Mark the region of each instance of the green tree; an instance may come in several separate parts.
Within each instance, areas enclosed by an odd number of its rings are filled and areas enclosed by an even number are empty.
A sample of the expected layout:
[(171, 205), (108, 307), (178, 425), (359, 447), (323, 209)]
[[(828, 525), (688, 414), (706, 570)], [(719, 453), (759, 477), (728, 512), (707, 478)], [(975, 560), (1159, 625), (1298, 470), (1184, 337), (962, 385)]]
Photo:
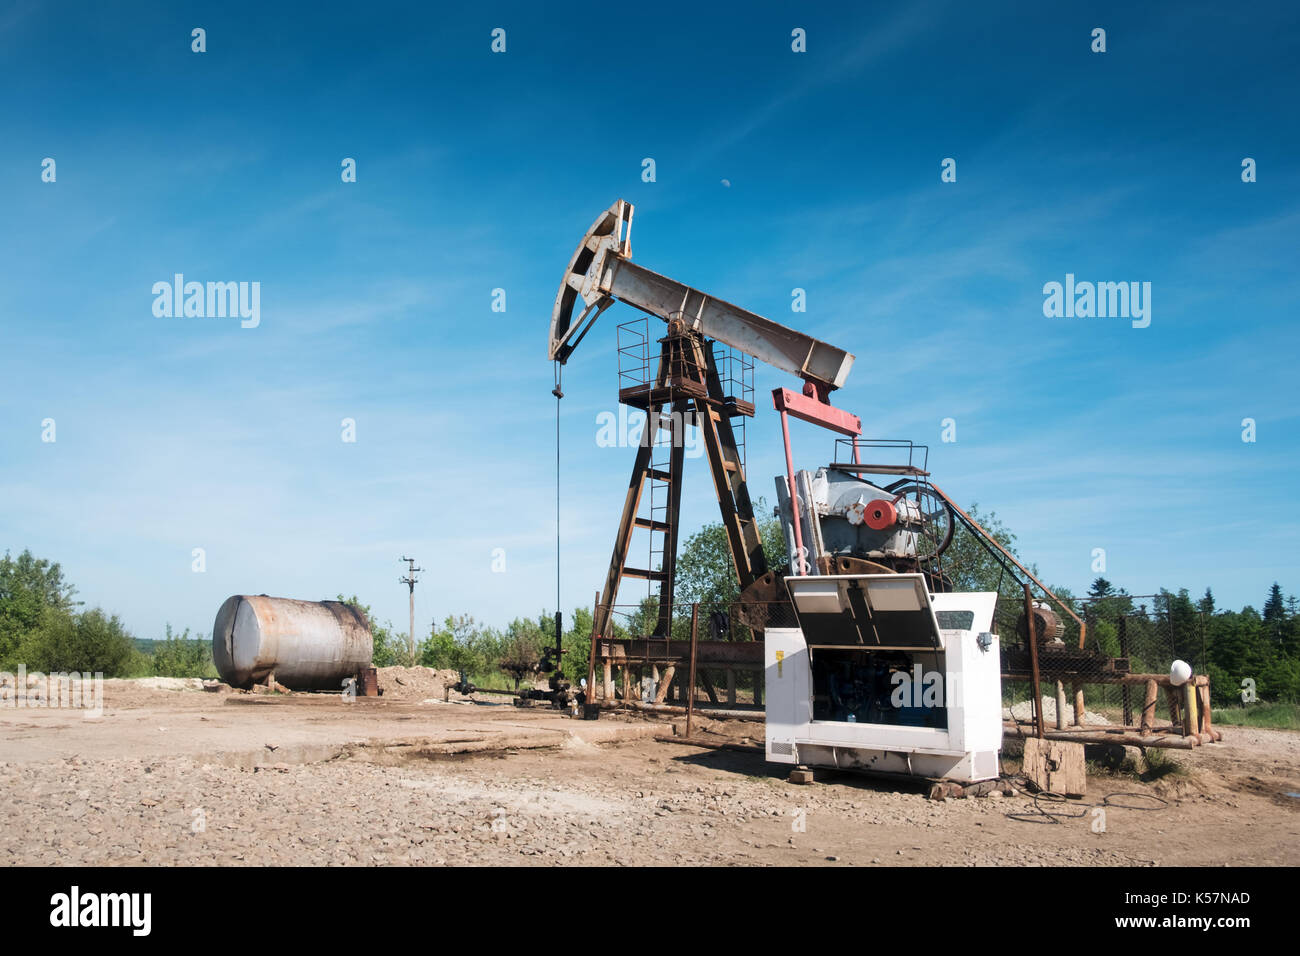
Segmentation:
[(594, 622), (591, 609), (580, 607), (571, 613), (567, 619), (568, 623), (564, 635), (564, 645), (563, 670), (567, 677), (576, 685), (579, 679), (587, 677), (590, 658), (591, 636)]
[[(1014, 580), (1007, 575), (997, 557), (989, 551), (976, 535), (959, 524), (953, 535), (953, 540), (940, 559), (944, 570), (952, 582), (954, 590), (983, 592), (994, 591), (1012, 596), (1016, 594)], [(1016, 535), (1010, 531), (994, 512), (982, 513), (975, 502), (966, 510), (970, 518), (1012, 555), (1019, 559), (1016, 547)], [(1033, 565), (1025, 564), (1032, 572), (1037, 573)]]
[(1274, 581), (1263, 607), (1262, 618), (1265, 624), (1268, 636), (1275, 645), (1282, 646), (1286, 634), (1287, 615), (1283, 595), (1279, 584)]
[(554, 622), (552, 617), (549, 621), (544, 611), (536, 620), (525, 618), (516, 618), (507, 625), (502, 640), (502, 653), (501, 666), (510, 665), (517, 667), (530, 666), (540, 662), (545, 648), (554, 645)]
[(214, 678), (218, 676), (212, 657), (211, 639), (204, 639), (202, 634), (191, 640), (188, 627), (180, 636), (174, 633), (169, 622), (165, 627), (164, 639), (155, 644), (152, 657), (152, 672), (159, 676), (198, 678)]
[(1153, 608), (1159, 621), (1163, 617), (1162, 625), (1172, 659), (1182, 659), (1197, 667), (1203, 663), (1201, 621), (1185, 587), (1174, 593), (1162, 588), (1153, 601)]
[[(1104, 577), (1098, 577), (1092, 582), (1084, 602), (1081, 613), (1087, 622), (1088, 629), (1087, 646), (1107, 656), (1114, 657), (1126, 656), (1120, 640), (1121, 625), (1125, 630), (1130, 662), (1139, 661), (1146, 645), (1142, 642), (1149, 630), (1144, 619), (1129, 617), (1133, 612), (1132, 598), (1125, 589), (1116, 587)], [(1121, 618), (1129, 618), (1121, 623)]]
[(97, 608), (76, 615), (60, 608), (46, 608), (37, 627), (19, 640), (18, 655), (29, 671), (101, 673), (111, 677), (126, 675), (136, 651), (134, 641), (116, 615), (109, 615)]
[(1296, 606), (1296, 599), (1294, 595), (1287, 598), (1287, 618), (1282, 650), (1285, 655), (1294, 659), (1300, 659), (1300, 615), (1297, 615)]
[[(738, 600), (740, 590), (725, 527), (720, 521), (706, 524), (698, 531), (688, 537), (677, 558), (674, 599), (677, 607), (685, 607), (693, 603), (726, 606)], [(785, 570), (789, 560), (785, 537), (779, 520), (771, 512), (764, 499), (760, 498), (755, 507), (758, 531), (769, 568)]]
[(55, 627), (54, 621), (47, 618), (47, 611), (69, 615), (73, 612), (76, 589), (65, 581), (60, 564), (35, 558), (29, 550), (24, 550), (15, 560), (7, 551), (0, 561), (0, 664), (18, 663), (15, 655), (20, 641), (41, 626)]
[(1274, 689), (1268, 686), (1264, 675), (1269, 663), (1267, 642), (1263, 638), (1264, 630), (1262, 621), (1254, 608), (1246, 607), (1240, 612), (1223, 612), (1216, 614), (1207, 621), (1207, 672), (1211, 679), (1212, 694), (1216, 703), (1240, 703), (1240, 692), (1242, 681), (1247, 678), (1255, 682), (1257, 693), (1264, 699), (1270, 699)]
[[(470, 615), (449, 615), (444, 621), (441, 629), (433, 627), (429, 636), (419, 645), (417, 660), (420, 665), (441, 669), (463, 670), (475, 680), (482, 680), (498, 671), (501, 642), (485, 631)], [(498, 651), (497, 658), (490, 660), (490, 650)]]
[(648, 636), (654, 633), (658, 620), (659, 600), (657, 595), (649, 595), (641, 599), (637, 609), (629, 618), (626, 625), (626, 629), (629, 636), (636, 638)]

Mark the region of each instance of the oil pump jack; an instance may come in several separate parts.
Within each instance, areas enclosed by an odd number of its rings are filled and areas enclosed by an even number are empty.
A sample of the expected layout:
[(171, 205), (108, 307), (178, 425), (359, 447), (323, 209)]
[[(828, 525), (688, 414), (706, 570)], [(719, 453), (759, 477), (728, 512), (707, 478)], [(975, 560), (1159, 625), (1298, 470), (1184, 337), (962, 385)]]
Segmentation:
[[(698, 426), (709, 464), (740, 594), (738, 618), (760, 634), (769, 623), (792, 620), (785, 574), (878, 573), (925, 570), (942, 585), (933, 561), (952, 538), (953, 514), (924, 481), (926, 471), (913, 464), (864, 466), (859, 457), (860, 419), (830, 403), (830, 394), (845, 383), (854, 361), (853, 354), (631, 262), (632, 204), (619, 200), (596, 219), (573, 253), (556, 297), (550, 325), (549, 358), (563, 365), (604, 312), (617, 300), (667, 324), (667, 334), (659, 340), (657, 366), (640, 381), (620, 382), (619, 401), (647, 413), (647, 422), (638, 447), (592, 632), (596, 637), (607, 636), (620, 585), (626, 577), (658, 583), (657, 622), (650, 636), (667, 640), (671, 635), (686, 426)], [(755, 405), (723, 387), (717, 344), (802, 378), (802, 390), (775, 389), (772, 405), (781, 415), (788, 474), (777, 482), (778, 507), (792, 560), (789, 568), (768, 568), (733, 423), (754, 416)], [(845, 437), (852, 461), (837, 462), (813, 475), (794, 471), (789, 441), (788, 417), (814, 423)], [(662, 537), (659, 568), (629, 564), (631, 539), (637, 528)], [(666, 507), (648, 517), (639, 510), (647, 486), (667, 489)], [(901, 479), (884, 488), (860, 478), (868, 470)], [(671, 450), (664, 468), (651, 461), (662, 434)], [(924, 531), (933, 539), (931, 548), (920, 546)]]
[[(583, 699), (590, 712), (597, 696), (613, 703), (612, 661), (632, 659), (626, 644), (612, 639), (611, 618), (623, 578), (643, 579), (659, 588), (656, 626), (638, 645), (666, 667), (654, 703), (662, 702), (675, 666), (689, 653), (693, 687), (697, 645), (694, 625), (688, 652), (672, 637), (672, 623), (686, 428), (695, 425), (701, 434), (741, 595), (738, 614), (758, 640), (708, 643), (714, 660), (762, 671), (754, 703), (766, 696), (767, 758), (774, 761), (857, 766), (977, 779), (995, 772), (1001, 732), (997, 639), (991, 632), (997, 594), (949, 595), (937, 560), (952, 538), (955, 510), (909, 453), (907, 464), (875, 465), (860, 461), (860, 418), (830, 404), (830, 394), (847, 380), (854, 355), (631, 262), (632, 205), (620, 199), (592, 223), (569, 261), (552, 309), (548, 353), (559, 369), (611, 304), (621, 301), (667, 324), (654, 370), (620, 386), (619, 402), (644, 410), (648, 418), (639, 443), (604, 585), (594, 613), (591, 666)], [(717, 344), (802, 378), (801, 390), (774, 389), (772, 406), (780, 413), (788, 474), (776, 480), (778, 509), (791, 563), (769, 569), (732, 423), (754, 415), (754, 404), (723, 387)], [(894, 676), (922, 667), (966, 676), (964, 703), (936, 708), (884, 706)], [(794, 470), (788, 423), (791, 416), (843, 435), (849, 452), (814, 474)], [(637, 529), (662, 537), (659, 567), (629, 565), (630, 540)], [(646, 485), (668, 488), (663, 512), (644, 515), (639, 508)], [(661, 433), (666, 433), (669, 455), (663, 466), (651, 460)], [(598, 693), (595, 670), (598, 655), (605, 664), (604, 682)], [(624, 702), (630, 696), (624, 663)]]
[[(1076, 714), (1083, 713), (1082, 682), (1124, 682), (1128, 661), (1085, 648), (1086, 623), (930, 480), (924, 449), (909, 442), (863, 441), (860, 418), (831, 404), (829, 395), (846, 381), (854, 355), (631, 262), (632, 204), (620, 200), (595, 219), (569, 261), (553, 307), (547, 353), (560, 369), (609, 306), (620, 301), (668, 325), (653, 363), (647, 335), (642, 375), (620, 380), (619, 401), (647, 413), (609, 563), (594, 615), (591, 663), (584, 700), (614, 701), (611, 663), (621, 661), (628, 703), (628, 663), (638, 660), (666, 665), (654, 705), (662, 701), (677, 662), (691, 660), (689, 703), (693, 704), (697, 642), (694, 621), (689, 643), (674, 639), (672, 625), (686, 427), (698, 427), (711, 472), (740, 593), (737, 614), (756, 641), (708, 641), (709, 660), (721, 666), (762, 669), (753, 702), (765, 710), (768, 761), (977, 781), (997, 776), (1002, 734), (1001, 677), (1032, 682), (1053, 678), (1075, 682)], [(790, 558), (788, 567), (768, 567), (736, 436), (736, 423), (754, 415), (754, 404), (728, 388), (720, 371), (719, 345), (802, 378), (802, 389), (776, 388), (771, 399), (781, 419), (787, 474), (776, 478), (777, 510)], [(996, 631), (998, 591), (957, 592), (941, 560), (960, 525), (1025, 595), (1014, 644), (1004, 653)], [(625, 577), (659, 584), (656, 622), (651, 634), (616, 639), (610, 621)], [(788, 422), (791, 416), (837, 433), (836, 460), (814, 472), (794, 469)], [(629, 565), (631, 538), (638, 529), (661, 538), (659, 567)], [(667, 488), (666, 505), (648, 516), (639, 509), (647, 486)], [(863, 448), (905, 450), (906, 462), (863, 463)], [(1062, 642), (1065, 625), (1053, 605), (1078, 625), (1077, 649)], [(661, 434), (668, 438), (668, 461), (652, 460)], [(1034, 695), (1034, 733), (1044, 737), (1043, 713)], [(596, 687), (597, 657), (605, 661), (603, 688)]]
[[(619, 199), (594, 222), (572, 256), (555, 300), (550, 327), (549, 357), (563, 365), (605, 310), (618, 300), (667, 323), (667, 335), (661, 339), (657, 368), (647, 381), (620, 388), (619, 401), (646, 412), (647, 420), (636, 456), (600, 601), (595, 612), (594, 634), (607, 635), (613, 607), (623, 578), (645, 579), (660, 586), (654, 637), (668, 638), (672, 619), (685, 441), (682, 431), (691, 424), (699, 428), (713, 479), (730, 553), (744, 603), (756, 607), (780, 600), (777, 574), (768, 568), (733, 425), (735, 418), (754, 416), (754, 405), (724, 390), (713, 343), (721, 343), (762, 362), (796, 375), (805, 381), (801, 395), (782, 389), (778, 409), (852, 435), (860, 433), (859, 420), (829, 405), (829, 394), (844, 383), (855, 359), (852, 354), (631, 262), (632, 204)], [(639, 567), (628, 564), (630, 541), (637, 528), (662, 537), (661, 568)], [(647, 517), (637, 513), (646, 486), (655, 481), (667, 487), (666, 513)], [(653, 467), (652, 452), (662, 431), (671, 447), (666, 469)], [(754, 611), (751, 623), (762, 628), (762, 613)], [(584, 307), (575, 318), (578, 300)]]

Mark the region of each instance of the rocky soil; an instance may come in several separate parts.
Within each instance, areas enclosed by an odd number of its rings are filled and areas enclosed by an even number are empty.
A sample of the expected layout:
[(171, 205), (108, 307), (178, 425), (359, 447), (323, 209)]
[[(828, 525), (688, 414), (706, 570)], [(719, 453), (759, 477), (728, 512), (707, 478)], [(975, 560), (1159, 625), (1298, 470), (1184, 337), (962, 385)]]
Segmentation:
[[(1025, 794), (934, 802), (922, 787), (828, 772), (810, 787), (786, 782), (786, 769), (742, 750), (711, 750), (656, 740), (646, 733), (672, 733), (672, 725), (603, 719), (593, 722), (469, 704), (375, 705), (364, 711), (331, 702), (235, 701), (234, 695), (141, 688), (99, 722), (60, 723), (40, 712), (5, 717), (0, 732), (0, 862), (15, 864), (287, 865), (428, 864), (809, 865), (1300, 864), (1300, 800), (1285, 794), (1300, 791), (1300, 734), (1224, 728), (1230, 744), (1175, 756), (1183, 770), (1146, 784), (1129, 776), (1094, 775), (1084, 801), (1044, 807)], [(760, 723), (699, 721), (696, 731), (741, 743), (762, 733)], [(221, 748), (204, 751), (198, 746), (209, 732)]]

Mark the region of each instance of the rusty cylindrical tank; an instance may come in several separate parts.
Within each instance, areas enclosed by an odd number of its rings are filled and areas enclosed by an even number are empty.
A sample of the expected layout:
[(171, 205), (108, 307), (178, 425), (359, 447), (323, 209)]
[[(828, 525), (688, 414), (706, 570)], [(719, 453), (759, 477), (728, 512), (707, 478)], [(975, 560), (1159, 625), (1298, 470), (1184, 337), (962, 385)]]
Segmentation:
[(312, 602), (261, 595), (235, 595), (226, 600), (217, 613), (212, 636), (214, 661), (222, 679), (233, 687), (246, 687), (263, 682), (273, 673), (276, 681), (292, 690), (339, 689), (345, 678), (355, 676), (361, 668), (370, 666), (374, 648), (369, 623), (362, 612), (355, 607), (335, 601)]

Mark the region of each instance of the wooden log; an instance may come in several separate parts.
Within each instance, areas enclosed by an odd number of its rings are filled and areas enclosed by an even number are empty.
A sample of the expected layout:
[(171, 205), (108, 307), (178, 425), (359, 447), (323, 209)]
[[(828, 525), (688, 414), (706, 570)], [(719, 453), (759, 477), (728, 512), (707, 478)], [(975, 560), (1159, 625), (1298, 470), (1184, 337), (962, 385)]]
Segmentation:
[(1073, 688), (1075, 726), (1083, 726), (1086, 711), (1084, 695), (1083, 684), (1079, 683), (1074, 683)]
[(1055, 684), (1056, 712), (1055, 723), (1057, 731), (1065, 729), (1065, 714), (1066, 698), (1063, 681), (1057, 680)]
[[(1172, 749), (1192, 749), (1203, 741), (1198, 737), (1185, 737), (1173, 734), (1153, 735), (1086, 730), (1069, 730), (1062, 731), (1050, 730), (1045, 732), (1045, 740), (1055, 740), (1076, 742), (1082, 744), (1116, 744), (1140, 747), (1158, 747)], [(1004, 724), (1004, 732), (1012, 735), (1014, 739), (1022, 739), (1027, 742), (1037, 739), (1025, 731), (1032, 732), (1032, 728), (1024, 728), (1011, 724)]]
[[(1064, 733), (1075, 734), (1079, 733), (1092, 734), (1129, 735), (1140, 732), (1140, 728), (1126, 725), (1102, 725), (1090, 724), (1076, 727), (1072, 725), (1061, 731), (1053, 730), (1049, 733), (1057, 735)], [(1154, 725), (1150, 730), (1149, 734), (1175, 734), (1181, 736), (1183, 731), (1181, 725), (1166, 724)], [(1032, 729), (1032, 725), (1022, 721), (1004, 721), (1004, 724), (1011, 724)]]
[(1170, 722), (1176, 725), (1180, 725), (1182, 721), (1180, 714), (1180, 691), (1172, 685), (1165, 685), (1165, 693), (1168, 709)]
[(607, 657), (603, 664), (603, 697), (607, 700), (613, 700), (614, 696), (614, 685), (612, 671), (612, 663)]
[(663, 704), (672, 685), (675, 670), (675, 666), (670, 664), (666, 667), (657, 683), (654, 704)]
[(685, 736), (656, 735), (654, 739), (658, 742), (677, 744), (696, 747), (704, 749), (723, 750), (757, 754), (764, 754), (763, 746)]
[(715, 705), (719, 703), (716, 690), (706, 670), (700, 670), (699, 675), (700, 681), (704, 688), (711, 703)]
[[(694, 707), (694, 716), (698, 718), (737, 719), (741, 720), (764, 721), (766, 716), (762, 710), (729, 709), (720, 707)], [(633, 701), (601, 704), (602, 708), (612, 710), (624, 708), (652, 713), (679, 715), (686, 715), (688, 708), (684, 706), (664, 704), (643, 703), (635, 700)]]
[[(1143, 684), (1152, 679), (1162, 686), (1172, 686), (1169, 675), (1165, 673), (1120, 673), (1111, 675), (1101, 674), (1095, 678), (1089, 678), (1086, 683), (1109, 684)], [(1194, 675), (1193, 680), (1200, 683), (1207, 679), (1203, 675)]]
[(1150, 734), (1155, 718), (1155, 711), (1158, 694), (1158, 685), (1153, 679), (1146, 682), (1144, 706), (1142, 713), (1140, 728), (1142, 735)]
[(1200, 702), (1200, 731), (1213, 739), (1217, 739), (1212, 728), (1212, 718), (1211, 714), (1212, 708), (1208, 683), (1204, 685), (1198, 685), (1197, 690)]

